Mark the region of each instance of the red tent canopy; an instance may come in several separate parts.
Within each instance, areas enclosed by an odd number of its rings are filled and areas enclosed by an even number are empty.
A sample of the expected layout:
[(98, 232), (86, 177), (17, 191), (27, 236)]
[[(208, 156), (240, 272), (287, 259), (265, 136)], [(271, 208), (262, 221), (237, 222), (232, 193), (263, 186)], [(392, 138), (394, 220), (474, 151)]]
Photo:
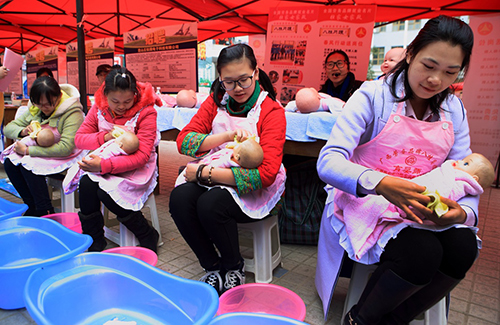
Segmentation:
[[(400, 20), (429, 18), (442, 14), (456, 16), (500, 12), (500, 1), (496, 0), (331, 0), (324, 1), (300, 0), (193, 0), (186, 1), (174, 0), (119, 0), (113, 1), (99, 0), (82, 0), (84, 12), (83, 23), (86, 39), (115, 37), (118, 52), (122, 46), (122, 36), (124, 32), (144, 28), (151, 28), (194, 21), (198, 22), (198, 40), (202, 41), (213, 38), (220, 38), (254, 34), (262, 34), (266, 32), (269, 9), (276, 7), (353, 5), (354, 1), (358, 5), (374, 4), (378, 6), (376, 17), (376, 22), (392, 22)], [(25, 53), (38, 47), (61, 45), (76, 41), (76, 0), (0, 0), (0, 48), (7, 47), (19, 53)]]

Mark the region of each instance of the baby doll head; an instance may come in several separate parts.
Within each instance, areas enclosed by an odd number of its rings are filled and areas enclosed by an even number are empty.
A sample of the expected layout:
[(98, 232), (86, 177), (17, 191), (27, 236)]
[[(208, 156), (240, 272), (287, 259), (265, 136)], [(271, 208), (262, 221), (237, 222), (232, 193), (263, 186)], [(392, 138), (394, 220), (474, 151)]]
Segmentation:
[(36, 141), (38, 145), (39, 146), (44, 147), (48, 147), (52, 146), (55, 142), (55, 138), (54, 134), (50, 129), (46, 128), (44, 128), (39, 131), (36, 136)]
[(263, 152), (262, 148), (258, 142), (257, 143), (253, 137), (242, 142), (235, 146), (232, 157), (233, 161), (237, 162), (241, 167), (250, 169), (259, 167), (263, 160)]
[(476, 179), (483, 189), (487, 188), (494, 182), (495, 176), (494, 167), (488, 159), (482, 155), (477, 153), (472, 153), (466, 157), (462, 160), (459, 160), (453, 163), (453, 167), (461, 170), (466, 172), (472, 176)]
[(128, 154), (131, 154), (138, 150), (139, 146), (139, 142), (138, 138), (133, 132), (125, 131), (119, 136), (115, 139), (115, 141), (120, 147), (123, 150)]
[(406, 50), (402, 48), (393, 48), (387, 52), (384, 58), (384, 61), (380, 68), (383, 74), (385, 74), (389, 72), (398, 63), (403, 59), (406, 52)]
[(197, 100), (197, 96), (195, 91), (190, 89), (184, 89), (179, 91), (176, 97), (177, 105), (179, 107), (184, 107), (193, 108), (196, 106)]
[(318, 110), (320, 106), (320, 97), (316, 89), (312, 88), (302, 88), (297, 92), (295, 100), (296, 100), (296, 106), (298, 111), (302, 113), (307, 113), (314, 112)]

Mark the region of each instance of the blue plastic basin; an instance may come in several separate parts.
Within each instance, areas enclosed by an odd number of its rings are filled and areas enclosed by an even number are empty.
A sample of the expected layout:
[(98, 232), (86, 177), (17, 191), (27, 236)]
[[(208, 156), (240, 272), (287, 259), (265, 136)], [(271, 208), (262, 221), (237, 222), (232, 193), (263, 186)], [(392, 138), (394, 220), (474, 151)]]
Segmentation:
[(0, 309), (15, 309), (24, 307), (23, 292), (26, 281), (33, 270), (40, 267), (56, 263), (72, 257), (86, 250), (92, 244), (92, 238), (72, 231), (53, 220), (33, 217), (14, 217), (0, 221), (0, 267)]
[(266, 314), (256, 313), (240, 312), (235, 313), (230, 313), (224, 314), (213, 319), (209, 324), (210, 325), (265, 325), (307, 325), (307, 323), (294, 319), (283, 316)]
[(27, 204), (21, 203), (15, 203), (2, 198), (0, 198), (0, 221), (3, 220), (13, 217), (22, 216), (22, 215), (28, 208)]
[(65, 261), (35, 270), (27, 281), (24, 294), (27, 310), (38, 324), (87, 324), (97, 324), (102, 325), (109, 321), (116, 320), (123, 322), (135, 322), (142, 325), (155, 324), (208, 324), (217, 312), (218, 304), (218, 296), (215, 290), (208, 284), (175, 276), (135, 258), (126, 255), (107, 253), (84, 253)]

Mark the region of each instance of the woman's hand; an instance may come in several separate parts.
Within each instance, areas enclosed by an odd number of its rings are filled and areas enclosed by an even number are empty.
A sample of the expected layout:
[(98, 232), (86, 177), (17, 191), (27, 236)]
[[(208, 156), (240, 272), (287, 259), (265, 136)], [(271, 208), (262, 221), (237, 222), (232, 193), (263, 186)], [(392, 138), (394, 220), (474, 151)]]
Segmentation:
[(184, 177), (186, 182), (197, 182), (196, 174), (199, 166), (201, 164), (187, 164), (186, 169), (184, 173)]
[(19, 141), (16, 141), (14, 145), (14, 151), (18, 154), (22, 156), (27, 155), (28, 153), (28, 146), (27, 146), (23, 143)]
[(414, 208), (425, 216), (428, 215), (431, 210), (425, 206), (430, 202), (430, 198), (421, 194), (426, 189), (425, 187), (414, 183), (408, 180), (390, 176), (385, 176), (380, 182), (375, 189), (378, 194), (383, 196), (390, 202), (394, 204), (405, 212), (407, 218), (416, 222), (422, 224), (422, 220), (413, 212), (411, 211), (410, 207)]
[(20, 134), (21, 137), (24, 137), (30, 134), (33, 130), (33, 128), (31, 124), (30, 124), (22, 130)]
[(2, 66), (0, 68), (0, 79), (2, 79), (7, 76), (9, 71), (6, 67)]
[(86, 172), (99, 173), (101, 172), (101, 158), (96, 155), (92, 154), (91, 153), (88, 157), (84, 157), (81, 162), (77, 162), (82, 170)]
[(244, 142), (242, 141), (244, 141), (251, 136), (252, 136), (252, 133), (249, 131), (245, 129), (237, 129), (233, 131), (229, 131), (227, 132), (232, 132), (233, 134), (230, 141)]
[(426, 218), (434, 222), (435, 224), (443, 226), (451, 224), (462, 224), (467, 220), (467, 215), (464, 209), (456, 202), (448, 198), (440, 197), (442, 202), (448, 205), (449, 211), (440, 217), (439, 217), (433, 212), (425, 215)]

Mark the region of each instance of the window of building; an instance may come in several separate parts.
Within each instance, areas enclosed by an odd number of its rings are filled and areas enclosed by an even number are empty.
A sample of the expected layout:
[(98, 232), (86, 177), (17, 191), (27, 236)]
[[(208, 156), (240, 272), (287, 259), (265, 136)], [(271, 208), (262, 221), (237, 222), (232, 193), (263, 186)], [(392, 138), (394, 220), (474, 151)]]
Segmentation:
[(381, 65), (384, 61), (385, 51), (384, 47), (373, 47), (372, 50), (372, 60), (371, 64), (374, 65)]
[(405, 28), (405, 21), (397, 21), (392, 24), (392, 31), (403, 31)]
[(419, 30), (421, 27), (421, 20), (409, 20), (408, 23), (408, 30)]
[(385, 32), (386, 30), (386, 25), (379, 27), (378, 26), (382, 24), (385, 24), (385, 22), (376, 22), (374, 26), (374, 33), (376, 33)]

